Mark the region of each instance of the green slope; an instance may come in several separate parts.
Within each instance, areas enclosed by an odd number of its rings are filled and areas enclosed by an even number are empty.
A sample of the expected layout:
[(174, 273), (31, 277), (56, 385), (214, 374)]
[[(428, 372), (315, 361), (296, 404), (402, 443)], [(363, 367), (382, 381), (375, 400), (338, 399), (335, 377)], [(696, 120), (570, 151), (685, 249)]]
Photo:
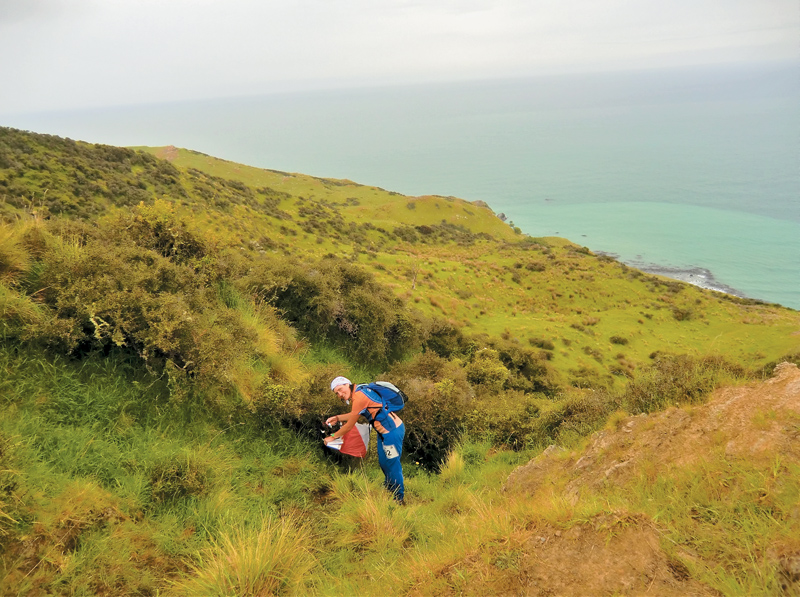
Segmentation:
[[(390, 230), (402, 226), (422, 227), (448, 222), (476, 234), (485, 233), (492, 237), (442, 242), (419, 233), (413, 243), (388, 243), (381, 233), (369, 233), (370, 244), (352, 247), (341, 241), (329, 245), (304, 234), (299, 244), (312, 242), (308, 250), (361, 251), (357, 259), (405, 300), (424, 313), (444, 317), (470, 332), (509, 336), (526, 345), (553, 343), (551, 365), (573, 384), (592, 383), (597, 374), (609, 382), (608, 372), (620, 376), (649, 363), (654, 352), (722, 355), (756, 368), (800, 348), (800, 320), (796, 311), (737, 298), (641, 272), (610, 259), (597, 256), (563, 239), (522, 237), (493, 215), (490, 209), (450, 197), (408, 197), (346, 181), (334, 181), (255, 168), (176, 148), (141, 148), (182, 168), (191, 168), (256, 187), (265, 185), (299, 197), (330, 204), (345, 221), (360, 224), (367, 221)], [(291, 212), (290, 199), (281, 205)]]
[(126, 149), (95, 146), (3, 129), (5, 148), (0, 177), (3, 193), (2, 213), (7, 220), (33, 212), (50, 217), (90, 220), (128, 212), (140, 202), (165, 201), (186, 228), (216, 247), (235, 247), (244, 255), (290, 255), (313, 260), (329, 254), (359, 264), (417, 313), (444, 320), (467, 335), (488, 334), (539, 350), (562, 384), (581, 386), (611, 385), (649, 364), (653, 353), (718, 354), (754, 369), (800, 349), (800, 318), (795, 310), (732, 297), (640, 272), (559, 238), (528, 238), (498, 219), (488, 207), (451, 197), (411, 197), (351, 182), (254, 168), (175, 147)]
[[(488, 207), (449, 197), (409, 197), (354, 183), (253, 168), (178, 148), (115, 148), (0, 128), (0, 584), (7, 595), (452, 594), (517, 592), (537, 569), (536, 549), (574, 543), (561, 562), (593, 562), (595, 542), (572, 542), (576, 532), (595, 537), (598, 548), (633, 530), (630, 552), (640, 556), (644, 530), (662, 561), (659, 579), (647, 562), (632, 586), (610, 577), (608, 591), (675, 589), (676, 593), (773, 594), (785, 579), (779, 558), (797, 553), (797, 456), (792, 449), (743, 462), (730, 458), (726, 433), (700, 433), (711, 458), (700, 467), (660, 466), (643, 452), (641, 468), (624, 468), (623, 450), (635, 450), (630, 429), (652, 434), (658, 454), (666, 435), (678, 454), (684, 446), (658, 422), (662, 410), (686, 431), (714, 387), (763, 377), (779, 359), (800, 360), (800, 313), (647, 275), (560, 238), (528, 238), (498, 219)], [(320, 420), (339, 410), (327, 384), (342, 372), (359, 381), (378, 375), (399, 384), (411, 398), (402, 414), (407, 427), (404, 455), (408, 507), (399, 508), (384, 493), (374, 451), (350, 473), (320, 446)], [(760, 404), (739, 422), (751, 433), (796, 438), (798, 419), (788, 408)], [(553, 443), (567, 450), (546, 450), (552, 468), (538, 490), (518, 495), (501, 489), (512, 470)], [(573, 488), (567, 461), (598, 480)], [(610, 470), (632, 475), (628, 484), (606, 483)], [(587, 469), (582, 454), (597, 456)]]

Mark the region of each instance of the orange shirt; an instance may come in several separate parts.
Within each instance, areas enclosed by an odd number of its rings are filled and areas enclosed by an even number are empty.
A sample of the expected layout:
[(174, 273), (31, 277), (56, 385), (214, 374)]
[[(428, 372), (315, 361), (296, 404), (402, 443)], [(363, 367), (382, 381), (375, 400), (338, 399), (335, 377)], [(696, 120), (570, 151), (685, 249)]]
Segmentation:
[(379, 402), (374, 401), (361, 391), (355, 391), (353, 394), (353, 413), (357, 412), (366, 416), (372, 423), (377, 432), (384, 434), (389, 433), (390, 429), (387, 429), (385, 424), (389, 422), (385, 420), (387, 416), (391, 418), (395, 428), (399, 427), (404, 422), (394, 413), (387, 413), (383, 416), (379, 416), (384, 406)]

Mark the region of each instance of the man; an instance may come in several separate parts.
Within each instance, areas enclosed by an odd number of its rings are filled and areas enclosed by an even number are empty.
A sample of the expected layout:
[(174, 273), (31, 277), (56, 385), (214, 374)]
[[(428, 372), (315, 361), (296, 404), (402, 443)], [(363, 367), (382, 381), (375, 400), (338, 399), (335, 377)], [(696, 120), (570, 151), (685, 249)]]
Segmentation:
[(385, 476), (384, 486), (391, 492), (400, 504), (404, 504), (404, 483), (401, 460), (405, 429), (403, 422), (394, 412), (389, 412), (381, 402), (375, 400), (344, 377), (338, 376), (331, 383), (331, 389), (343, 403), (351, 405), (351, 412), (332, 416), (326, 420), (326, 424), (331, 425), (343, 423), (342, 427), (324, 440), (326, 444), (347, 434), (353, 427), (360, 416), (365, 416), (377, 433), (378, 453), (379, 463)]

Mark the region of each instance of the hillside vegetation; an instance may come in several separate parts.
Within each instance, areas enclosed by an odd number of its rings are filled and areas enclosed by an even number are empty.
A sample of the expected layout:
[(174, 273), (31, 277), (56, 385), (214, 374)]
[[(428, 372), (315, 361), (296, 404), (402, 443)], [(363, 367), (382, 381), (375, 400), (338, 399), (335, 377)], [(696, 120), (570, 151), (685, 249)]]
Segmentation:
[[(658, 426), (656, 414), (670, 408), (692, 413), (716, 388), (767, 379), (778, 362), (799, 360), (800, 312), (648, 275), (561, 238), (532, 238), (496, 216), (488, 206), (451, 197), (411, 197), (346, 181), (258, 169), (177, 148), (119, 148), (0, 128), (0, 538), (3, 595), (306, 594), (478, 594), (573, 590), (532, 573), (531, 532), (559, 533), (587, 524), (612, 538), (620, 528), (654, 529), (648, 540), (669, 555), (657, 568), (671, 579), (644, 575), (663, 589), (732, 593), (793, 590), (792, 559), (800, 547), (785, 539), (797, 530), (798, 452), (776, 447), (772, 459), (750, 463), (746, 474), (765, 479), (764, 490), (717, 491), (713, 503), (697, 494), (696, 484), (739, 462), (741, 454), (709, 451), (711, 463), (665, 469), (651, 462), (633, 467), (632, 479), (685, 479), (685, 494), (636, 496), (637, 481), (620, 485), (612, 497), (587, 489), (568, 496), (502, 490), (512, 470), (551, 445), (578, 455), (592, 434), (641, 414)], [(374, 453), (356, 466), (321, 448), (320, 422), (339, 408), (327, 385), (339, 373), (358, 381), (383, 377), (407, 392), (405, 468), (409, 506), (400, 509), (384, 495)], [(764, 538), (735, 549), (736, 538), (689, 522), (735, 502), (753, 505), (752, 525)], [(797, 441), (797, 406), (756, 413), (763, 428), (777, 425)], [(609, 580), (602, 591), (641, 593), (641, 583)], [(657, 507), (664, 499), (679, 506), (665, 518)]]

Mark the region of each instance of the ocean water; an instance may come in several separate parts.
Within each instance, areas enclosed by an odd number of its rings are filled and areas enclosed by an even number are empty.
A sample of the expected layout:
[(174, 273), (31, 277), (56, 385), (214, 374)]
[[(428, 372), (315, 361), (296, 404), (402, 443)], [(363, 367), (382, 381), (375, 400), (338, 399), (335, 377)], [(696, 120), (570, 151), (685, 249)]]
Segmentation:
[(258, 97), (43, 114), (0, 115), (0, 124), (89, 141), (120, 145), (177, 145), (253, 166), (352, 180), (411, 195), (433, 194), (483, 200), (530, 236), (560, 235), (591, 249), (617, 255), (625, 263), (683, 270), (707, 270), (719, 284), (741, 295), (800, 308), (800, 67), (784, 64), (541, 77), (512, 80), (278, 94)]

